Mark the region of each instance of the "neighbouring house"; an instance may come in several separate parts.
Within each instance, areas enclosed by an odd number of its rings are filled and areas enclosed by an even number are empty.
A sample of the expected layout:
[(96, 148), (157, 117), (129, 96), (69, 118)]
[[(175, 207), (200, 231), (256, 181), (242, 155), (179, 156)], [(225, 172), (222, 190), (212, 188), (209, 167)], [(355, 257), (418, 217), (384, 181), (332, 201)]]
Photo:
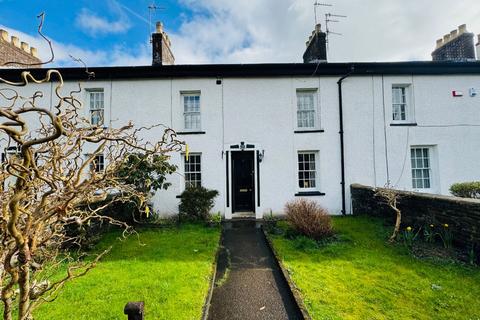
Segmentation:
[[(307, 197), (318, 202), (335, 214), (352, 212), (348, 185), (355, 183), (383, 187), (388, 181), (400, 189), (442, 194), (448, 194), (450, 185), (459, 181), (480, 179), (480, 61), (451, 61), (344, 63), (327, 63), (325, 36), (318, 25), (308, 41), (303, 63), (265, 64), (250, 64), (172, 65), (174, 59), (168, 38), (160, 25), (153, 39), (153, 66), (89, 68), (95, 73), (95, 79), (89, 79), (84, 68), (60, 68), (66, 80), (65, 90), (76, 89), (79, 81), (85, 90), (81, 93), (85, 115), (94, 123), (103, 122), (105, 126), (119, 126), (131, 120), (138, 125), (161, 123), (173, 128), (189, 144), (190, 154), (188, 161), (181, 153), (172, 156), (172, 162), (179, 166), (179, 173), (170, 176), (171, 188), (156, 194), (153, 199), (156, 211), (167, 216), (178, 211), (178, 197), (186, 186), (202, 186), (219, 191), (214, 210), (223, 213), (228, 220), (239, 213), (250, 212), (258, 218), (269, 212), (282, 213), (285, 202), (301, 197)], [(26, 90), (45, 90), (43, 99), (47, 104), (53, 92), (50, 84)], [(0, 77), (8, 79), (19, 78), (20, 70), (0, 70)], [(36, 77), (44, 76), (45, 70), (31, 70)], [(467, 32), (462, 26), (458, 34)], [(97, 161), (101, 167), (103, 158)], [(461, 51), (471, 53), (470, 49)]]
[(16, 68), (39, 67), (41, 62), (38, 56), (38, 52), (36, 48), (31, 46), (26, 42), (21, 41), (17, 36), (10, 36), (6, 30), (0, 29), (0, 68), (7, 67), (12, 68)]

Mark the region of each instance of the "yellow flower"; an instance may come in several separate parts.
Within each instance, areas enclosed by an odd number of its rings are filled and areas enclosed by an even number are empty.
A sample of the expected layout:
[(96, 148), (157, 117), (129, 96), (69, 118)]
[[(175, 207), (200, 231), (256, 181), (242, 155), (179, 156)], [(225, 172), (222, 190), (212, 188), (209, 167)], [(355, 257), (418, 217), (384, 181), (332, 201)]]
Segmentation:
[(444, 227), (447, 228), (450, 226), (448, 224), (444, 224)]
[(409, 232), (412, 231), (412, 228), (410, 226), (405, 229)]
[(431, 226), (429, 227), (434, 228), (434, 225), (432, 224), (429, 225)]

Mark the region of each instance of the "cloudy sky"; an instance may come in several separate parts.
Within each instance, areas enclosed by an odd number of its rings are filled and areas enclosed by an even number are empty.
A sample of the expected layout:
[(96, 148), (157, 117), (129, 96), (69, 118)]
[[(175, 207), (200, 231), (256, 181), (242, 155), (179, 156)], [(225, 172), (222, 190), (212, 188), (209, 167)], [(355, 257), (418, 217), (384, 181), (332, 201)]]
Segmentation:
[[(306, 41), (314, 26), (314, 0), (157, 0), (155, 4), (161, 8), (152, 17), (152, 21), (161, 20), (170, 36), (177, 64), (281, 62), (301, 62)], [(151, 63), (151, 51), (149, 43), (149, 12), (147, 8), (154, 1), (148, 0), (106, 0), (100, 1), (78, 0), (74, 1), (56, 0), (0, 0), (0, 27), (39, 48), (42, 57), (48, 58), (48, 48), (36, 33), (38, 13), (45, 12), (46, 18), (43, 31), (53, 41), (56, 58), (55, 64), (59, 66), (75, 66), (69, 55), (80, 58), (90, 66), (109, 65), (147, 65)], [(318, 16), (323, 26), (325, 12), (349, 16), (340, 22), (331, 24), (331, 30), (342, 34), (342, 36), (331, 35), (330, 40), (329, 62), (359, 61), (383, 61), (428, 60), (438, 38), (454, 29), (461, 24), (466, 23), (470, 32), (480, 33), (480, 5), (477, 0), (331, 0), (332, 7), (319, 7)]]

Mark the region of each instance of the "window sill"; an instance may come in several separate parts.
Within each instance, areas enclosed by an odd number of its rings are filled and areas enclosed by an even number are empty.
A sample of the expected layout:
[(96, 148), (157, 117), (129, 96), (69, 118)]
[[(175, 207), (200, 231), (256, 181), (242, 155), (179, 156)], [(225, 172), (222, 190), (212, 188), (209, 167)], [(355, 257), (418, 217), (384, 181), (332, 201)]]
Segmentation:
[(181, 132), (176, 132), (178, 136), (179, 135), (197, 135), (206, 134), (206, 132), (204, 131), (185, 131)]
[(391, 123), (390, 126), (417, 126), (417, 123)]
[(297, 197), (303, 197), (320, 196), (324, 196), (327, 194), (317, 191), (312, 191), (310, 192), (299, 192), (294, 195)]
[(322, 129), (318, 130), (298, 130), (294, 131), (295, 134), (299, 134), (312, 133), (322, 133), (326, 131)]

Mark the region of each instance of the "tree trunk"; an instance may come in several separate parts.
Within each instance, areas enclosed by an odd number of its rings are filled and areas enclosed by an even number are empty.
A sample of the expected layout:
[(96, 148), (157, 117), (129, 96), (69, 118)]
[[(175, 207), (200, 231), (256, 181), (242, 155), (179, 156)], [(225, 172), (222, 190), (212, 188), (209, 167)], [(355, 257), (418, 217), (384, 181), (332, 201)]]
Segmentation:
[(7, 299), (2, 299), (3, 303), (4, 310), (3, 311), (3, 319), (6, 320), (11, 320), (13, 319), (12, 314), (12, 302), (11, 298), (5, 298)]
[(18, 320), (24, 320), (29, 319), (30, 301), (30, 255), (28, 245), (25, 243), (22, 249), (19, 254), (19, 261), (20, 267), (18, 285), (19, 283), (20, 296), (19, 294), (20, 302), (19, 300)]
[(396, 214), (396, 221), (394, 231), (392, 235), (389, 240), (390, 242), (394, 242), (395, 241), (400, 230), (401, 222), (401, 216), (402, 218), (401, 212), (399, 209), (394, 207), (393, 209), (395, 210)]

